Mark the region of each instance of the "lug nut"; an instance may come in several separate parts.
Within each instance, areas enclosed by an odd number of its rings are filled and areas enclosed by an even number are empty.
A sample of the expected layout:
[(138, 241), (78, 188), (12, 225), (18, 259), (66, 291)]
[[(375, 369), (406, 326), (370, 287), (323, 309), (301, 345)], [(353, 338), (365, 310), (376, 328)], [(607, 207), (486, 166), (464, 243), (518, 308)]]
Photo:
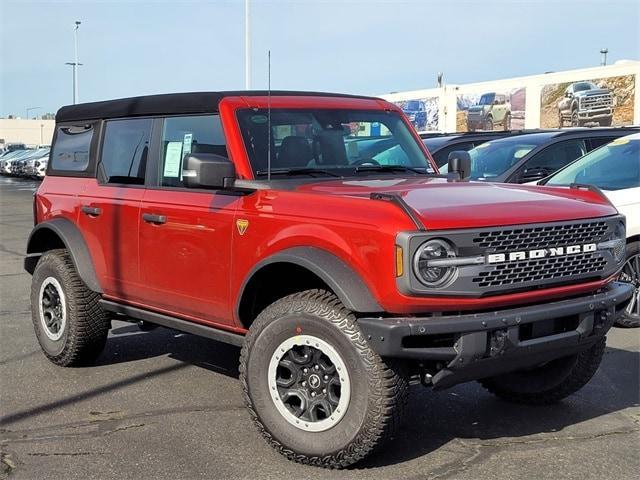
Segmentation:
[(303, 387), (306, 386), (306, 381), (303, 381), (302, 384)]
[(303, 368), (303, 372), (306, 373), (308, 372), (308, 369), (307, 368)]
[(323, 380), (328, 380), (329, 379), (328, 375), (325, 374), (323, 378), (325, 379)]
[(311, 396), (314, 397), (316, 396), (316, 392), (311, 392)]
[(319, 370), (319, 366), (317, 365), (314, 366), (315, 370)]

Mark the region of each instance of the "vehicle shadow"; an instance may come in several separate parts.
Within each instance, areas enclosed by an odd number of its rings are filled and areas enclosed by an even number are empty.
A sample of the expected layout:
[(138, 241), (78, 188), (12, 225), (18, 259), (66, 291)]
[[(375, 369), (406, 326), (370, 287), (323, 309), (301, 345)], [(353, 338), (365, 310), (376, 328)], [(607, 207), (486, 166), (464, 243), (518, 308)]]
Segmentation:
[(105, 348), (94, 364), (95, 366), (115, 364), (140, 360), (167, 355), (171, 358), (235, 378), (239, 376), (238, 367), (240, 348), (232, 345), (166, 328), (159, 327), (149, 331), (141, 331), (136, 324), (132, 324), (114, 321), (114, 326), (111, 331)]
[[(607, 347), (602, 365), (592, 381), (576, 394), (555, 405), (545, 406), (529, 406), (512, 404), (501, 400), (488, 393), (476, 382), (460, 385), (444, 391), (434, 392), (418, 385), (412, 386), (405, 422), (396, 438), (381, 451), (350, 468), (364, 469), (395, 465), (429, 454), (455, 439), (481, 441), (517, 438), (552, 432), (560, 436), (563, 429), (582, 422), (631, 407), (640, 405), (640, 352)], [(174, 359), (234, 378), (238, 377), (239, 348), (212, 340), (161, 328), (142, 333), (135, 324), (113, 328), (106, 348), (96, 364), (103, 365), (134, 361), (164, 355)]]

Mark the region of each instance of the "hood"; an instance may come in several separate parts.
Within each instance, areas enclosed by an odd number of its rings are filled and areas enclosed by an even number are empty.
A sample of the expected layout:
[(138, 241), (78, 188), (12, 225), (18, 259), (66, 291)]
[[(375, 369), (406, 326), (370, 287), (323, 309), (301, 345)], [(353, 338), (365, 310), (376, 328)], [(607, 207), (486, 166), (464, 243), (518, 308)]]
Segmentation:
[(594, 95), (610, 94), (611, 92), (610, 90), (605, 88), (606, 89), (594, 89), (577, 92), (575, 94), (576, 97), (582, 97)]
[(449, 183), (444, 178), (396, 178), (326, 181), (301, 185), (296, 189), (300, 192), (368, 198), (373, 193), (389, 193), (399, 195), (419, 216), (428, 230), (435, 230), (488, 227), (560, 221), (616, 215), (616, 210), (607, 199), (593, 191), (554, 187), (531, 186), (477, 182), (461, 182)]

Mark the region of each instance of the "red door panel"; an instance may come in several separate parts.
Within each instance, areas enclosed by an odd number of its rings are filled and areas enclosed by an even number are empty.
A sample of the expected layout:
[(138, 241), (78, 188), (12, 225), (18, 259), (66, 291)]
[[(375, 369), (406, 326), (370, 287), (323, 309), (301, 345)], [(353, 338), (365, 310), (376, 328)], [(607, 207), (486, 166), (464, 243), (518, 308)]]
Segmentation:
[[(159, 189), (146, 191), (141, 207), (140, 236), (140, 263), (141, 281), (144, 286), (143, 303), (151, 307), (216, 323), (232, 324), (229, 294), (232, 228), (234, 228), (234, 215), (238, 202), (238, 197), (205, 192), (191, 192), (183, 190)], [(153, 223), (150, 214), (164, 223)], [(146, 214), (148, 221), (142, 220)]]
[(140, 215), (140, 203), (144, 192), (143, 188), (101, 185), (94, 180), (78, 197), (80, 210), (78, 216), (79, 227), (83, 234), (93, 260), (98, 280), (107, 296), (128, 301), (139, 301), (138, 240), (138, 226)]

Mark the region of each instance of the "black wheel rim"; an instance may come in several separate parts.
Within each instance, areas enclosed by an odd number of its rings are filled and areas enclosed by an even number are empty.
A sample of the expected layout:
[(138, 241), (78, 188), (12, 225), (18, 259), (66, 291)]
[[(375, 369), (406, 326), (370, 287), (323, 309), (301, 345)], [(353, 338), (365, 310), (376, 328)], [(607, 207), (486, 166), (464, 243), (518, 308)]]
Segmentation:
[(295, 347), (287, 351), (278, 364), (276, 379), (279, 394), (282, 401), (292, 414), (306, 422), (318, 422), (331, 417), (337, 408), (340, 400), (341, 390), (341, 383), (336, 367), (322, 351), (311, 346), (304, 345)]
[(40, 290), (40, 301), (39, 310), (41, 323), (45, 333), (48, 338), (54, 341), (59, 340), (63, 333), (66, 322), (66, 304), (61, 284), (53, 277), (48, 277), (42, 282)]

